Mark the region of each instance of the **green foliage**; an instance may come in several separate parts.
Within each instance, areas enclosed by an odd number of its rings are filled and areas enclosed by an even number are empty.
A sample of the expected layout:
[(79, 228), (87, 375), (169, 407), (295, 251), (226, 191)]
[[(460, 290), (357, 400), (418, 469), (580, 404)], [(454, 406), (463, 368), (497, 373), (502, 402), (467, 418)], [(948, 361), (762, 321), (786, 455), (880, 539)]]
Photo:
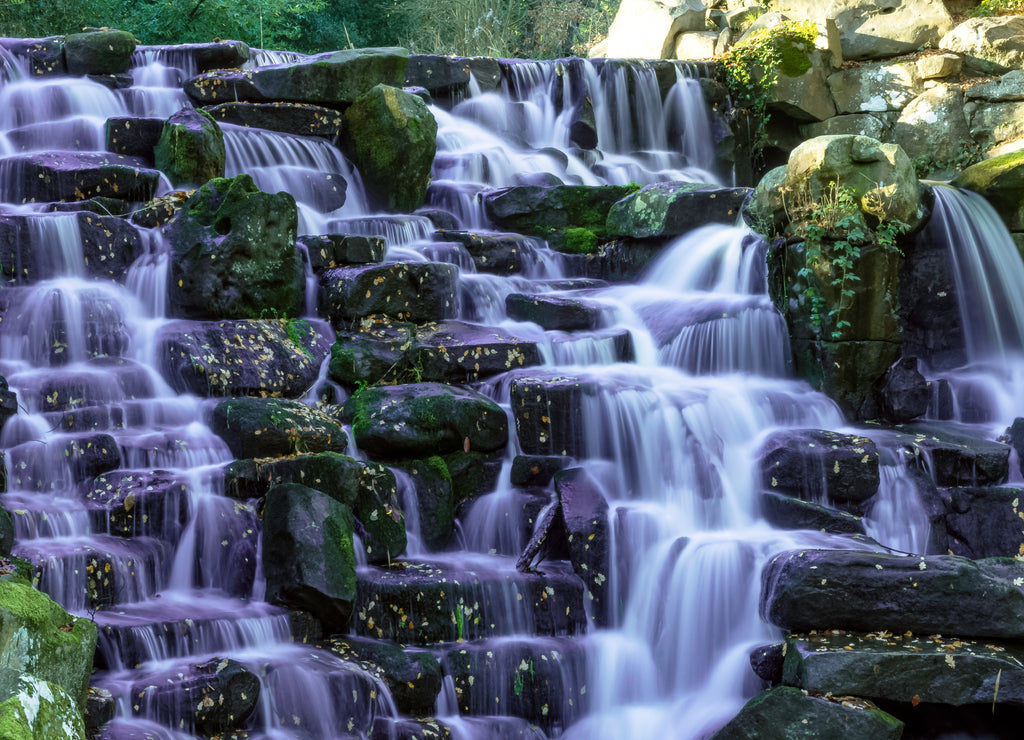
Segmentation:
[(809, 70), (811, 63), (807, 55), (813, 50), (817, 35), (817, 26), (811, 21), (785, 21), (775, 26), (755, 31), (743, 41), (727, 50), (723, 57), (727, 83), (735, 104), (748, 110), (756, 125), (752, 143), (753, 154), (756, 159), (769, 143), (766, 133), (770, 115), (767, 109), (769, 95), (780, 74), (798, 76)]
[[(805, 282), (804, 299), (809, 302), (810, 323), (818, 329), (822, 328), (826, 318), (826, 297), (813, 284), (817, 274), (831, 275), (828, 285), (835, 289), (837, 299), (827, 310), (829, 337), (833, 342), (840, 339), (845, 328), (850, 328), (850, 322), (839, 316), (856, 294), (852, 284), (861, 280), (855, 269), (855, 261), (861, 257), (861, 246), (872, 238), (863, 221), (860, 204), (853, 188), (832, 183), (829, 189), (810, 205), (810, 218), (805, 230), (805, 261), (796, 274)], [(898, 240), (908, 229), (908, 225), (898, 220), (879, 221), (874, 230), (875, 241), (886, 250), (899, 253)], [(838, 239), (827, 237), (841, 233)]]
[(918, 178), (923, 178), (934, 172), (949, 170), (961, 171), (972, 165), (982, 161), (988, 148), (972, 140), (967, 140), (962, 142), (953, 156), (947, 159), (936, 159), (928, 155), (919, 155), (913, 158), (915, 173)]
[(592, 254), (596, 251), (598, 243), (598, 237), (592, 230), (584, 228), (568, 228), (563, 231), (565, 239), (564, 245), (559, 251), (571, 254)]
[(981, 17), (1011, 15), (1024, 15), (1024, 0), (983, 0), (978, 6), (968, 11), (968, 15), (974, 17)]

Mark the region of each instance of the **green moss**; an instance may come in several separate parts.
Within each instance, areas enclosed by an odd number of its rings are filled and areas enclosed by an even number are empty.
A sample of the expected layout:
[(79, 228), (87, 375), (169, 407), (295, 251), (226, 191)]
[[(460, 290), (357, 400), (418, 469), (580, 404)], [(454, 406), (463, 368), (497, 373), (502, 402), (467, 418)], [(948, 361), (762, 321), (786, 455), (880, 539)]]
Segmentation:
[(789, 77), (798, 77), (806, 73), (813, 66), (809, 54), (814, 48), (813, 39), (808, 40), (803, 34), (796, 34), (792, 36), (785, 36), (779, 39), (778, 43), (779, 65), (779, 71)]
[(563, 231), (564, 237), (564, 242), (559, 251), (571, 254), (592, 254), (597, 250), (598, 242), (598, 237), (592, 230), (585, 228), (568, 228)]
[(443, 480), (449, 483), (453, 481), (449, 470), (444, 458), (437, 456), (432, 456), (426, 460), (428, 466)]

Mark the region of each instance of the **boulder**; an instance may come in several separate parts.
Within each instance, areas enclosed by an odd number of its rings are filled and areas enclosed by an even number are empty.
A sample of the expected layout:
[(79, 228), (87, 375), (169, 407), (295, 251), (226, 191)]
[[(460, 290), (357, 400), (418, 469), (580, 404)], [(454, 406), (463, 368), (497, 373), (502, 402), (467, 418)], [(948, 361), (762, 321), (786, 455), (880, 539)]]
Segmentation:
[(957, 187), (980, 194), (997, 210), (1009, 229), (1017, 231), (1024, 230), (1024, 150), (997, 156), (968, 167), (950, 183)]
[(823, 505), (798, 499), (784, 494), (767, 491), (761, 494), (761, 514), (768, 523), (775, 527), (783, 529), (803, 529), (840, 534), (865, 534), (865, 527), (861, 517)]
[(560, 456), (528, 455), (516, 455), (513, 459), (510, 475), (510, 481), (514, 486), (525, 487), (533, 486), (546, 487), (555, 473), (568, 467), (571, 462), (568, 458)]
[(529, 257), (531, 252), (536, 250), (539, 240), (512, 233), (480, 233), (465, 231), (442, 230), (433, 235), (436, 241), (454, 242), (461, 245), (469, 254), (478, 273), (504, 275), (520, 273), (531, 266)]
[(916, 63), (920, 77), (924, 80), (935, 79), (941, 79), (958, 74), (962, 67), (962, 59), (958, 54), (946, 53), (936, 53), (918, 58)]
[(97, 196), (133, 201), (145, 201), (153, 197), (160, 180), (160, 173), (156, 170), (148, 168), (146, 162), (138, 158), (110, 153), (88, 152), (53, 152), (9, 156), (0, 161), (0, 200), (17, 203), (85, 200)]
[(724, 50), (730, 35), (719, 30), (713, 31), (696, 31), (680, 33), (676, 38), (674, 50), (671, 56), (676, 59), (691, 60), (698, 60), (711, 59)]
[(90, 506), (89, 513), (95, 531), (108, 533), (123, 537), (153, 537), (175, 543), (188, 522), (190, 507), (186, 479), (162, 470), (151, 471), (111, 472), (97, 476), (85, 490), (84, 497)]
[(453, 488), (453, 478), (443, 457), (432, 456), (425, 459), (403, 461), (392, 464), (401, 469), (406, 475), (415, 492), (416, 514), (418, 521), (418, 533), (422, 546), (432, 552), (444, 550), (450, 546), (455, 533), (456, 518), (455, 513), (456, 504)]
[(333, 139), (342, 132), (342, 115), (338, 110), (309, 104), (277, 102), (270, 103), (226, 102), (202, 109), (217, 122), (276, 131), (288, 134), (306, 136), (316, 136)]
[(741, 206), (751, 190), (745, 188), (724, 188), (698, 183), (659, 183), (646, 186), (616, 202), (609, 208), (605, 229), (607, 235), (634, 238), (646, 238), (682, 235), (700, 226), (712, 223), (733, 224)]
[(511, 388), (511, 404), (520, 446), (524, 454), (587, 457), (584, 435), (581, 404), (587, 389), (587, 383), (582, 378), (543, 374), (532, 376), (524, 375), (513, 380)]
[(941, 490), (941, 498), (946, 510), (945, 525), (948, 538), (948, 550), (953, 554), (972, 558), (1005, 557), (1018, 557), (1024, 554), (1024, 526), (1021, 515), (1021, 499), (1024, 492), (1019, 488), (989, 487), (957, 487)]
[(609, 58), (633, 58), (666, 59), (673, 58), (676, 38), (679, 33), (705, 30), (706, 8), (699, 0), (623, 0), (609, 28), (607, 48), (604, 55)]
[(711, 740), (744, 740), (755, 737), (764, 740), (809, 740), (825, 737), (840, 737), (852, 740), (900, 740), (905, 724), (867, 701), (828, 696), (810, 695), (804, 691), (787, 686), (779, 686), (767, 690), (747, 702), (736, 717), (711, 736)]
[(807, 121), (823, 121), (835, 115), (837, 110), (829, 89), (828, 81), (831, 68), (825, 53), (800, 41), (791, 41), (781, 47), (782, 62), (768, 96), (768, 106), (798, 120)]
[(260, 102), (296, 102), (340, 108), (352, 102), (378, 84), (400, 87), (403, 83), (409, 52), (400, 48), (368, 48), (333, 51), (308, 57), (295, 62), (259, 67), (252, 70), (220, 70), (204, 73), (186, 82), (185, 91), (193, 100), (202, 105), (239, 101)]
[(434, 713), (436, 699), (442, 688), (442, 674), (438, 658), (428, 651), (407, 649), (395, 643), (350, 636), (332, 638), (329, 645), (331, 651), (348, 661), (356, 663), (379, 676), (388, 687), (399, 711), (414, 716), (430, 716)]
[(429, 262), (399, 262), (390, 264), (335, 268), (323, 271), (320, 279), (319, 310), (338, 326), (375, 314), (379, 314), (401, 320), (421, 323), (446, 319), (455, 315), (458, 271), (454, 265)]
[(360, 449), (375, 457), (396, 458), (409, 457), (416, 458), (448, 453), (459, 450), (489, 452), (504, 449), (508, 436), (508, 426), (505, 412), (497, 404), (475, 391), (434, 383), (418, 383), (406, 385), (365, 388), (354, 395), (345, 403), (345, 416), (350, 419), (355, 440)]
[(212, 179), (224, 177), (226, 156), (223, 132), (210, 114), (200, 109), (184, 108), (171, 115), (165, 122), (159, 139), (154, 150), (156, 167), (165, 173), (176, 187), (187, 185), (201, 185)]
[(67, 70), (64, 52), (64, 37), (59, 36), (31, 39), (4, 38), (0, 44), (15, 56), (25, 58), (28, 64), (28, 70), (31, 76), (67, 75)]
[(993, 103), (1015, 102), (1024, 101), (1024, 70), (1013, 70), (990, 82), (984, 82), (968, 87), (965, 91), (965, 96), (968, 101), (974, 101), (978, 100)]
[[(983, 100), (968, 102), (964, 108), (969, 120), (971, 137), (982, 147), (995, 147), (1006, 142), (1011, 142), (1013, 146), (1024, 136), (1024, 99), (1015, 101), (991, 103)], [(999, 156), (998, 150), (989, 150), (989, 155)]]
[(821, 122), (802, 125), (800, 129), (801, 135), (808, 139), (823, 136), (847, 135), (864, 136), (881, 141), (887, 140), (896, 117), (894, 112), (862, 113), (839, 115)]
[(488, 219), (503, 229), (547, 238), (554, 232), (568, 228), (578, 228), (590, 230), (597, 236), (604, 235), (608, 213), (614, 203), (636, 191), (636, 187), (616, 185), (593, 186), (571, 185), (544, 186), (540, 185), (528, 185), (496, 190), (483, 195), (484, 206)]
[(610, 603), (610, 578), (612, 537), (608, 503), (595, 481), (581, 468), (571, 468), (554, 474), (554, 483), (565, 529), (570, 561), (576, 574), (585, 583), (593, 604), (593, 612), (597, 625), (606, 626), (610, 624), (615, 605)]
[(173, 48), (176, 52), (188, 55), (193, 61), (197, 70), (203, 71), (241, 67), (251, 56), (251, 49), (245, 42), (234, 40), (223, 40), (205, 43), (176, 44)]
[(844, 504), (861, 504), (876, 494), (879, 484), (879, 458), (876, 444), (866, 437), (840, 434), (823, 430), (784, 430), (773, 433), (762, 445), (760, 457), (763, 485), (770, 490), (813, 501), (827, 500)]
[(420, 98), (395, 87), (379, 84), (355, 100), (344, 112), (345, 135), (342, 140), (342, 148), (358, 169), (370, 194), (385, 210), (408, 213), (423, 205), (430, 180), (430, 173), (436, 151), (437, 122)]
[(839, 113), (844, 114), (895, 111), (901, 110), (912, 100), (923, 92), (923, 83), (915, 63), (911, 62), (881, 63), (864, 65), (833, 73), (828, 78), (828, 85)]
[(21, 740), (81, 740), (86, 736), (81, 709), (77, 706), (75, 697), (61, 685), (4, 667), (0, 672), (0, 724), (6, 737)]
[(889, 369), (884, 377), (879, 394), (879, 404), (883, 418), (895, 424), (905, 423), (925, 414), (931, 401), (931, 385), (918, 370), (918, 360), (912, 357), (904, 357)]
[(386, 249), (386, 241), (381, 237), (338, 234), (329, 234), (325, 235), (308, 235), (296, 237), (296, 245), (305, 250), (312, 272), (319, 274), (325, 270), (340, 266), (370, 264), (375, 264), (383, 261)]
[(176, 316), (198, 319), (244, 319), (265, 318), (269, 311), (274, 316), (296, 316), (300, 312), (302, 293), (302, 275), (299, 257), (294, 245), (297, 227), (297, 211), (294, 199), (287, 193), (269, 194), (258, 190), (250, 175), (244, 174), (233, 178), (212, 180), (193, 194), (164, 232), (171, 247), (170, 307)]
[(912, 100), (903, 110), (892, 131), (893, 141), (902, 148), (910, 158), (925, 157), (937, 162), (953, 160), (967, 146), (973, 143), (964, 110), (965, 101), (963, 91), (959, 85), (938, 84)]
[(2, 667), (31, 675), (34, 679), (56, 685), (70, 697), (73, 706), (80, 712), (84, 709), (97, 637), (97, 628), (90, 619), (73, 617), (46, 595), (27, 584), (13, 580), (0, 580), (0, 642), (3, 656)]
[(527, 294), (521, 293), (511, 293), (505, 298), (506, 313), (511, 319), (536, 323), (543, 329), (551, 331), (588, 331), (596, 329), (606, 323), (605, 318), (609, 310), (599, 303), (580, 298), (540, 293)]
[(770, 685), (782, 683), (783, 665), (787, 646), (785, 641), (757, 646), (750, 652), (749, 659), (752, 669), (757, 676)]
[(942, 48), (961, 55), (965, 69), (984, 75), (1001, 74), (1024, 67), (1024, 18), (1013, 15), (1002, 16), (969, 18), (943, 36), (938, 45)]
[(415, 54), (409, 56), (408, 64), (405, 75), (405, 85), (421, 87), (427, 90), (436, 98), (444, 96), (454, 101), (461, 99), (468, 92), (471, 80), (477, 84), (482, 92), (496, 91), (500, 86), (501, 74), (498, 61), (487, 57), (465, 57)]
[(320, 492), (298, 484), (285, 484), (271, 489), (267, 495), (263, 517), (262, 560), (267, 581), (266, 601), (289, 608), (308, 611), (322, 623), (326, 632), (346, 632), (356, 595), (356, 579), (353, 540), (353, 515), (349, 508)]
[(792, 550), (773, 556), (762, 571), (761, 614), (771, 623), (794, 632), (827, 629), (842, 629), (868, 632), (886, 630), (895, 633), (938, 634), (1017, 640), (1024, 634), (1024, 590), (1013, 581), (1024, 576), (1024, 564), (1004, 559), (971, 560), (957, 556), (901, 556), (860, 551)]
[(934, 634), (930, 636), (885, 631), (867, 634), (826, 632), (819, 635), (788, 637), (783, 677), (784, 683), (815, 694), (851, 695), (892, 702), (939, 704), (962, 706), (970, 704), (1004, 704), (1014, 706), (1024, 705), (1024, 673), (1020, 661), (1024, 656), (1018, 648), (991, 644)]
[(953, 19), (944, 4), (923, 0), (837, 0), (824, 4), (808, 0), (774, 0), (772, 9), (790, 16), (823, 22), (828, 18), (834, 19), (838, 30), (844, 57), (848, 59), (873, 59), (895, 56), (916, 51), (922, 47), (950, 48), (939, 40), (954, 27)]
[(173, 389), (202, 396), (268, 396), (297, 398), (307, 391), (317, 379), (320, 367), (329, 352), (328, 342), (305, 319), (203, 322), (174, 321), (161, 326), (157, 339), (162, 374)]
[(73, 76), (90, 75), (106, 75), (122, 73), (128, 71), (136, 44), (135, 38), (128, 32), (109, 29), (103, 29), (67, 35), (64, 40), (64, 53), (68, 74)]
[(945, 487), (997, 485), (1008, 479), (1010, 446), (983, 438), (977, 429), (950, 423), (918, 422), (895, 427), (898, 431), (895, 440), (911, 453), (919, 466), (928, 472), (938, 486)]
[(344, 452), (347, 446), (346, 438), (339, 424), (323, 413), (298, 402), (271, 398), (232, 398), (220, 402), (214, 409), (211, 426), (214, 433), (224, 439), (235, 458), (279, 457), (302, 452)]
[(155, 166), (154, 150), (160, 140), (165, 121), (161, 118), (141, 117), (111, 117), (106, 120), (105, 129), (105, 148), (109, 151), (117, 154), (140, 158), (149, 166)]

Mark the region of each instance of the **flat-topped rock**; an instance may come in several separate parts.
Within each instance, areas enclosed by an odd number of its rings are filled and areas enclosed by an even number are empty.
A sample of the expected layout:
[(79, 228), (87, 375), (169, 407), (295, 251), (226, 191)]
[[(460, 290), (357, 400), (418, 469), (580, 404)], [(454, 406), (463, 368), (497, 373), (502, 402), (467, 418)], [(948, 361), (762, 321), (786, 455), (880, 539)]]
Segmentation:
[(402, 262), (379, 265), (334, 268), (322, 272), (319, 302), (320, 311), (328, 316), (334, 325), (376, 314), (418, 323), (442, 320), (455, 315), (458, 269), (451, 265), (422, 262)]
[(96, 153), (54, 152), (18, 155), (0, 159), (0, 179), (6, 186), (0, 190), (0, 200), (17, 203), (61, 201), (79, 201), (98, 196), (134, 201), (150, 200), (156, 192), (161, 176), (157, 170), (150, 168), (144, 160), (112, 153)]
[(241, 397), (223, 400), (214, 408), (211, 429), (224, 439), (233, 455), (238, 458), (280, 457), (301, 451), (309, 453), (322, 452), (345, 452), (347, 441), (339, 423), (322, 412), (299, 402), (282, 399)]
[(250, 48), (245, 42), (234, 40), (224, 40), (207, 43), (192, 43), (176, 44), (172, 46), (141, 46), (136, 49), (140, 52), (162, 52), (167, 55), (173, 60), (183, 57), (188, 58), (197, 70), (201, 72), (216, 69), (235, 68), (241, 66), (252, 57)]
[(337, 267), (351, 265), (374, 264), (382, 262), (386, 251), (386, 241), (380, 237), (339, 234), (297, 236), (296, 244), (305, 249), (310, 266), (314, 273), (320, 274), (325, 270)]
[(277, 102), (269, 103), (227, 102), (204, 108), (217, 122), (269, 130), (295, 135), (333, 138), (339, 135), (342, 129), (342, 118), (340, 112), (334, 109), (310, 104)]
[(862, 503), (876, 494), (879, 484), (879, 456), (875, 443), (866, 437), (840, 434), (824, 430), (784, 430), (772, 434), (763, 444), (760, 456), (763, 486), (768, 489), (808, 500)]
[(535, 323), (545, 330), (570, 331), (585, 331), (597, 329), (606, 323), (606, 318), (612, 310), (595, 301), (573, 296), (538, 293), (510, 293), (505, 300), (506, 310), (510, 318), (521, 321), (527, 321)]
[(831, 629), (904, 632), (1012, 639), (1024, 637), (1024, 585), (1024, 563), (1002, 559), (971, 560), (957, 556), (901, 556), (859, 551), (791, 550), (772, 557), (762, 572), (761, 613), (767, 621), (792, 631)]
[(984, 431), (950, 423), (917, 422), (894, 427), (898, 432), (897, 441), (914, 454), (919, 466), (929, 472), (937, 485), (945, 487), (985, 485), (997, 485), (1005, 481), (1008, 475), (1010, 446), (983, 438)]
[(735, 224), (741, 206), (750, 192), (750, 188), (727, 188), (697, 183), (659, 183), (647, 186), (615, 203), (609, 210), (606, 225), (607, 235), (635, 238), (645, 238), (680, 235), (707, 224), (716, 223)]
[(175, 542), (187, 523), (190, 507), (186, 478), (165, 471), (114, 471), (97, 476), (84, 494), (87, 501), (91, 504), (90, 515), (95, 531), (106, 532), (123, 537), (148, 536)]
[(405, 86), (423, 87), (436, 97), (447, 96), (453, 100), (467, 92), (471, 81), (475, 81), (483, 92), (494, 91), (500, 87), (501, 73), (498, 60), (486, 57), (466, 57), (423, 54), (414, 54), (409, 56), (409, 60), (405, 75)]
[(328, 342), (306, 320), (241, 320), (209, 322), (175, 321), (162, 326), (157, 340), (160, 347), (161, 370), (166, 380), (175, 390), (203, 396), (268, 396), (299, 397), (316, 382), (320, 366), (331, 348)]

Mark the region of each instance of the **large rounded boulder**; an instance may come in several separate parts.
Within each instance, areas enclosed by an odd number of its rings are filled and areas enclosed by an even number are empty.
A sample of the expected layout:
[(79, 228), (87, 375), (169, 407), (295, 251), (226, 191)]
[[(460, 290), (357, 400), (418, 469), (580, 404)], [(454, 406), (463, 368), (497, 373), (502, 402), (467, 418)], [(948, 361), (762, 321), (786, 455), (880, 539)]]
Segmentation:
[(356, 100), (345, 112), (343, 148), (358, 168), (368, 189), (383, 207), (391, 211), (411, 212), (423, 204), (436, 151), (437, 123), (423, 101), (417, 96), (387, 85), (378, 84)]
[(293, 197), (286, 193), (269, 194), (258, 190), (250, 175), (244, 174), (233, 178), (212, 180), (193, 194), (164, 231), (172, 250), (170, 295), (172, 311), (179, 317), (201, 319), (246, 319), (297, 315), (301, 307), (302, 275), (300, 259), (296, 250), (297, 210)]
[(178, 111), (165, 121), (160, 138), (154, 150), (156, 167), (165, 172), (175, 185), (188, 184), (202, 184), (210, 180), (224, 175), (226, 155), (223, 133), (217, 123), (209, 113), (201, 110), (188, 108)]

